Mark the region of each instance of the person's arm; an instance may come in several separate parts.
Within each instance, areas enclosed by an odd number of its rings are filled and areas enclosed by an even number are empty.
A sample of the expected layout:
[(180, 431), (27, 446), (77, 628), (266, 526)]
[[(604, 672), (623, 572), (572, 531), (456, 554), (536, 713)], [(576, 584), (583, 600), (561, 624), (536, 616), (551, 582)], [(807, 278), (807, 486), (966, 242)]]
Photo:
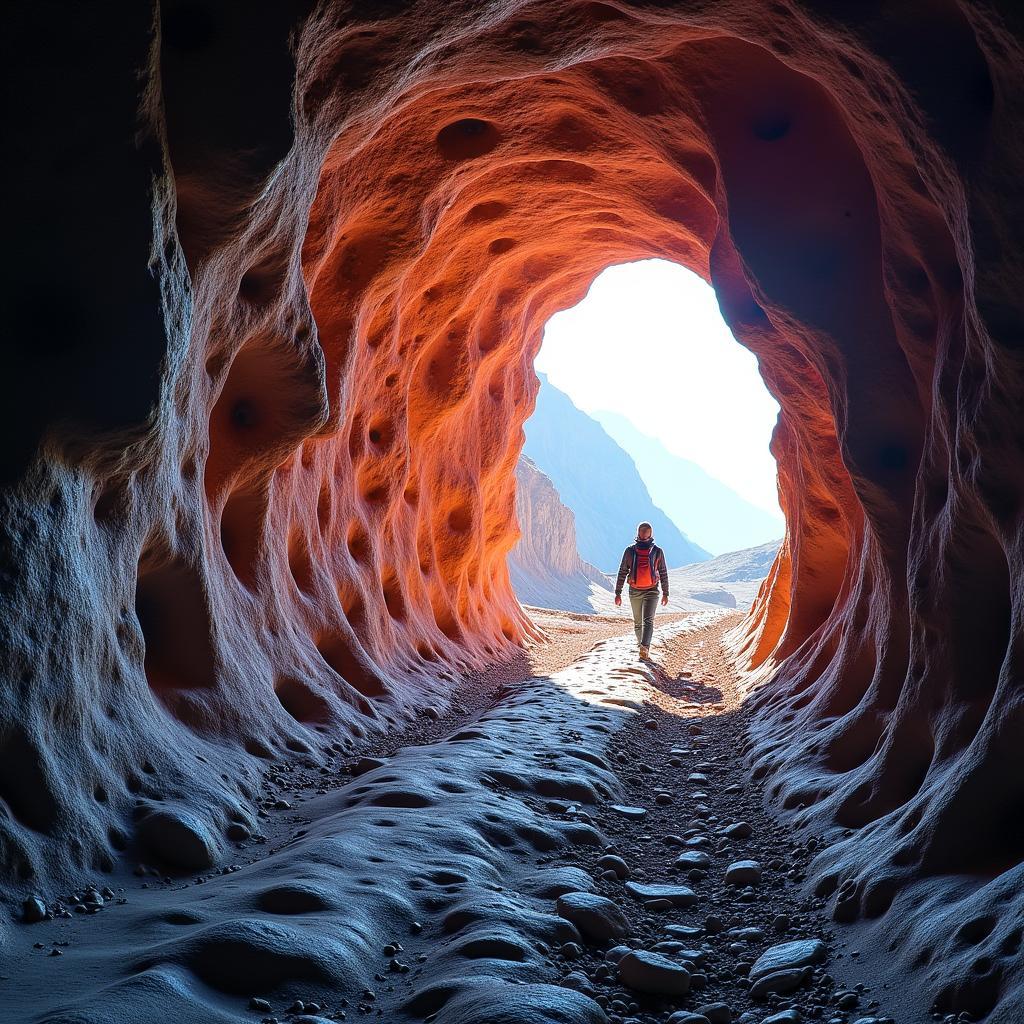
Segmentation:
[(631, 559), (630, 554), (630, 549), (628, 546), (624, 551), (618, 571), (615, 589), (615, 597), (621, 597), (622, 588), (629, 572)]
[(664, 551), (659, 549), (658, 569), (662, 593), (662, 604), (667, 603), (669, 592), (669, 579)]

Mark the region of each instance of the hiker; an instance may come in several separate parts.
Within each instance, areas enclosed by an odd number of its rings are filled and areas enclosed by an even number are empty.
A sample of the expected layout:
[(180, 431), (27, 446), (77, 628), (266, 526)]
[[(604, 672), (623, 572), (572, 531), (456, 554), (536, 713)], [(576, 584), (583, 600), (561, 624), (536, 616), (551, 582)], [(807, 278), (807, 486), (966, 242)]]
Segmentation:
[(625, 549), (618, 572), (615, 590), (615, 605), (620, 607), (622, 602), (621, 593), (624, 582), (628, 579), (630, 601), (641, 660), (647, 660), (653, 632), (658, 595), (658, 584), (660, 579), (661, 605), (667, 605), (669, 590), (668, 575), (664, 553), (653, 541), (653, 529), (650, 523), (642, 522), (637, 527), (636, 542)]

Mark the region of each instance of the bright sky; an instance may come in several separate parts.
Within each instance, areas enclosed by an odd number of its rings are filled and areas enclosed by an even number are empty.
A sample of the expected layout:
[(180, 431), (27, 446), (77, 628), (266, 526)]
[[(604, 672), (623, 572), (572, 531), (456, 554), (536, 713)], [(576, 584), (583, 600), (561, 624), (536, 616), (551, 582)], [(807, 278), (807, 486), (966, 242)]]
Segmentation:
[[(768, 447), (779, 407), (764, 387), (754, 355), (735, 340), (722, 318), (714, 291), (692, 272), (665, 260), (647, 260), (608, 268), (596, 278), (583, 302), (552, 317), (546, 326), (543, 344), (534, 366), (586, 413), (608, 410), (624, 415), (642, 432), (659, 439), (670, 451), (695, 463), (753, 503), (779, 515), (775, 464)], [(638, 400), (630, 385), (634, 368), (654, 382), (660, 401)]]

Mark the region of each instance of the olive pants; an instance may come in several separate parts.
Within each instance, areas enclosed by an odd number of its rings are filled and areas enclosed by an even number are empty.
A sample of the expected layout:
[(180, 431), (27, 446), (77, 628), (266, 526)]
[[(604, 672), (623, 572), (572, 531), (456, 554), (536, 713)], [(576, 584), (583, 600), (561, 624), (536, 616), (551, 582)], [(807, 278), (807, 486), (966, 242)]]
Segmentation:
[(629, 589), (629, 598), (633, 616), (635, 632), (639, 646), (650, 647), (654, 626), (654, 622), (659, 596), (659, 589), (656, 587), (647, 589)]

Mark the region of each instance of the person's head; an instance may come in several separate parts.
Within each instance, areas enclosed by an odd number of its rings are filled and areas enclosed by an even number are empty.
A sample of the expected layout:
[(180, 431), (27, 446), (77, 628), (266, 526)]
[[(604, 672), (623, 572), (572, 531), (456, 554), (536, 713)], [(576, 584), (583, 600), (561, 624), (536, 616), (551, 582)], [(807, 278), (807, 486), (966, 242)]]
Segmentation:
[(653, 529), (650, 523), (646, 522), (642, 522), (638, 524), (636, 536), (638, 540), (645, 542), (651, 540), (653, 536)]

